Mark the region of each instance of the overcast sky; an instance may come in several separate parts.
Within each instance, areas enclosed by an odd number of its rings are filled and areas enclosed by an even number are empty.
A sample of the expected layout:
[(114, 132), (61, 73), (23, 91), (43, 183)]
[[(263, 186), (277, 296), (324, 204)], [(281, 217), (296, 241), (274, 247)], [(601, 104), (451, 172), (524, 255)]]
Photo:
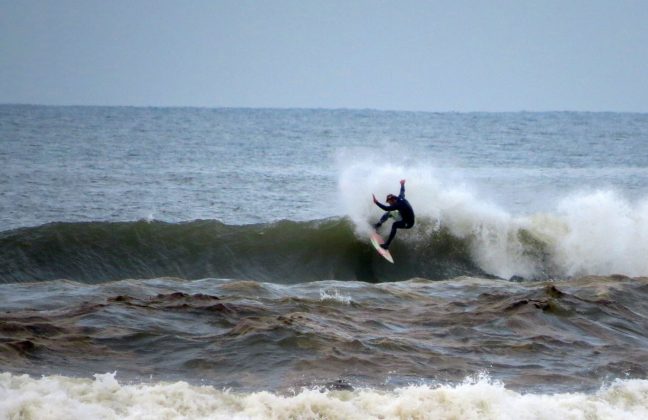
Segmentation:
[(271, 1), (55, 0), (0, 0), (0, 103), (230, 107), (361, 108), (434, 111), (476, 111), (563, 110), (648, 112), (648, 0), (631, 0), (389, 1), (319, 0)]

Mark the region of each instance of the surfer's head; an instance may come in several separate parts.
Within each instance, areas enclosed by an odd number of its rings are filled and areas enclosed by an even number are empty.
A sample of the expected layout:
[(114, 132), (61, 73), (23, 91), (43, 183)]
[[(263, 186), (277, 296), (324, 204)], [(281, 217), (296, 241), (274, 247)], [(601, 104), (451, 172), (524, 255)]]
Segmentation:
[(388, 194), (386, 198), (386, 202), (390, 204), (394, 204), (397, 200), (397, 198), (396, 196), (392, 194)]

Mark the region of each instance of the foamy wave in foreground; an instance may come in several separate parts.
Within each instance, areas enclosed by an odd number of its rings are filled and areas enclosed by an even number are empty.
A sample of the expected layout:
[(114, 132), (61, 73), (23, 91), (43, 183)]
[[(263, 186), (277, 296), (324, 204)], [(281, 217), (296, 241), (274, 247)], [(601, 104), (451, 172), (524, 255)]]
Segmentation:
[(289, 418), (364, 419), (420, 418), (441, 419), (451, 418), (470, 419), (599, 419), (648, 418), (648, 380), (618, 380), (592, 394), (577, 393), (546, 395), (538, 394), (522, 394), (506, 389), (501, 383), (493, 383), (486, 378), (468, 379), (462, 384), (451, 386), (412, 386), (387, 392), (368, 389), (351, 391), (323, 391), (310, 389), (286, 396), (269, 392), (243, 393), (220, 391), (208, 386), (193, 386), (184, 382), (126, 385), (119, 384), (114, 374), (96, 374), (94, 380), (52, 376), (39, 379), (3, 373), (0, 377), (0, 418), (47, 418), (100, 418), (104, 419), (123, 418), (143, 419), (166, 418), (261, 419)]

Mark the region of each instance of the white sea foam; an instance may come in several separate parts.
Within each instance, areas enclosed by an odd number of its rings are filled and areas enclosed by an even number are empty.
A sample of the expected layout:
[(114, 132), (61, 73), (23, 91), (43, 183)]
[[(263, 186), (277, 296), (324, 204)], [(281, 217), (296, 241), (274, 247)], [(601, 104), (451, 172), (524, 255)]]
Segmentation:
[[(340, 163), (339, 191), (346, 213), (354, 223), (359, 236), (367, 236), (371, 224), (382, 214), (372, 203), (370, 194), (374, 193), (383, 202), (385, 194), (398, 192), (400, 178), (406, 178), (406, 196), (415, 209), (419, 223), (413, 231), (399, 233), (400, 237), (423, 241), (443, 226), (453, 235), (470, 243), (473, 260), (487, 272), (506, 278), (516, 275), (528, 278), (539, 276), (545, 270), (550, 270), (552, 274), (565, 276), (590, 274), (597, 275), (623, 274), (633, 276), (648, 276), (648, 199), (633, 202), (612, 190), (595, 190), (562, 196), (556, 195), (555, 202), (546, 206), (554, 209), (541, 213), (516, 214), (492, 202), (467, 182), (459, 182), (456, 175), (449, 177), (445, 172), (426, 165), (397, 165), (369, 157)], [(529, 238), (539, 241), (542, 249), (531, 249)]]
[(442, 419), (627, 419), (648, 418), (648, 380), (618, 380), (594, 393), (535, 394), (529, 393), (523, 394), (506, 389), (504, 385), (492, 382), (484, 377), (455, 385), (431, 386), (411, 386), (390, 391), (367, 389), (351, 391), (326, 391), (308, 389), (287, 396), (271, 392), (241, 393), (218, 390), (208, 386), (193, 386), (183, 382), (143, 384), (120, 384), (115, 378), (115, 374), (96, 374), (94, 380), (54, 376), (48, 376), (37, 379), (4, 373), (0, 375), (0, 418), (31, 419), (58, 419), (81, 418), (108, 419), (208, 418), (213, 419), (280, 419), (284, 418), (319, 419), (399, 419), (403, 418)]
[(351, 296), (342, 293), (336, 288), (330, 288), (326, 288), (320, 289), (320, 301), (332, 301), (342, 303), (348, 305), (351, 303)]
[(613, 191), (597, 191), (589, 194), (578, 194), (562, 201), (558, 208), (560, 218), (567, 227), (565, 234), (557, 238), (555, 247), (558, 261), (568, 274), (579, 274), (585, 272), (591, 272), (597, 274), (607, 274), (618, 273), (638, 276), (648, 274), (648, 204), (648, 200), (632, 203)]

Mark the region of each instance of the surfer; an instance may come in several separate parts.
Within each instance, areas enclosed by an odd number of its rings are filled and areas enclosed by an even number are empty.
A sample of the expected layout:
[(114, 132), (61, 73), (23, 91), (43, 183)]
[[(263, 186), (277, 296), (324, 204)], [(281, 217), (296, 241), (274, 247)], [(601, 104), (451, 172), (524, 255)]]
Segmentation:
[(391, 217), (395, 220), (392, 225), (390, 234), (386, 242), (380, 245), (383, 249), (388, 249), (391, 242), (395, 236), (397, 229), (409, 229), (414, 226), (415, 220), (414, 212), (410, 204), (405, 198), (405, 179), (400, 181), (401, 187), (399, 196), (390, 194), (385, 198), (388, 205), (384, 205), (379, 202), (373, 194), (373, 200), (375, 204), (386, 212), (374, 226), (375, 229), (380, 228), (385, 221)]

